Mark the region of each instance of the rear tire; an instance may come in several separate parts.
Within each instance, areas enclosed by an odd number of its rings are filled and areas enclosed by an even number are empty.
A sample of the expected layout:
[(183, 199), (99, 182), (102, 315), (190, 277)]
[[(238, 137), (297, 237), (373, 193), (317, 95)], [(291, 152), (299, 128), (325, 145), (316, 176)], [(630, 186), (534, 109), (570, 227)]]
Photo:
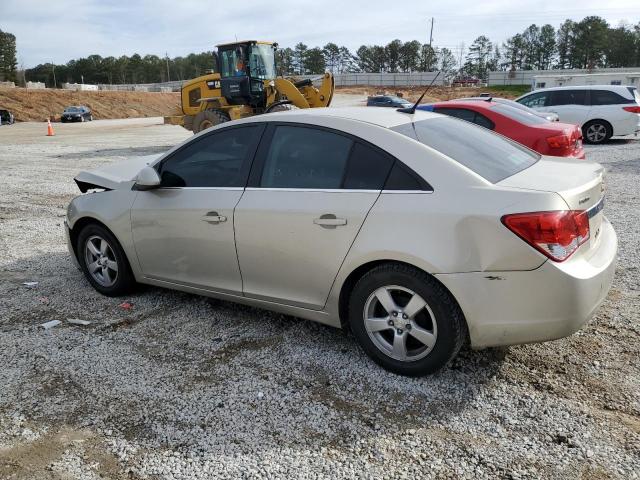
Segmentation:
[(96, 224), (89, 224), (82, 229), (78, 236), (76, 251), (79, 264), (86, 278), (97, 291), (106, 296), (113, 297), (123, 295), (132, 291), (135, 285), (135, 279), (125, 254), (116, 237), (103, 226)]
[(586, 123), (582, 128), (584, 142), (591, 144), (602, 144), (609, 140), (613, 134), (613, 130), (610, 124), (603, 120), (593, 120)]
[(445, 367), (458, 353), (467, 337), (466, 322), (457, 303), (449, 292), (435, 279), (421, 270), (402, 264), (389, 263), (376, 267), (365, 274), (356, 284), (351, 295), (349, 305), (349, 321), (351, 329), (363, 349), (378, 364), (389, 371), (406, 376), (421, 376), (433, 373)]
[(230, 121), (229, 115), (224, 112), (217, 110), (206, 110), (198, 113), (195, 117), (193, 121), (192, 131), (196, 134), (202, 131), (225, 122)]

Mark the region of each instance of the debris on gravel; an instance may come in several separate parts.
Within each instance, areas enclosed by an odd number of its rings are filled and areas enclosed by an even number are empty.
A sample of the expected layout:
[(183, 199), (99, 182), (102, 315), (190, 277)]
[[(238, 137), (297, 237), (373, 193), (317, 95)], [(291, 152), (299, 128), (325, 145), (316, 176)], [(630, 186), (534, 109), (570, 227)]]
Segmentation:
[[(190, 135), (183, 128), (137, 121), (115, 121), (98, 129), (78, 124), (53, 138), (45, 137), (40, 124), (18, 124), (0, 132), (0, 230), (0, 478), (37, 480), (54, 478), (101, 479), (324, 478), (605, 478), (636, 479), (640, 477), (640, 230), (640, 140), (619, 139), (602, 146), (587, 147), (587, 158), (601, 162), (608, 168), (606, 213), (620, 237), (620, 256), (613, 289), (590, 323), (572, 337), (548, 343), (478, 351), (465, 350), (447, 370), (426, 378), (404, 378), (386, 372), (370, 361), (346, 332), (283, 315), (184, 293), (146, 287), (124, 300), (98, 295), (73, 265), (66, 250), (63, 222), (67, 202), (78, 193), (72, 178), (79, 171), (137, 155), (162, 152)], [(81, 329), (67, 321), (44, 333), (38, 325), (55, 318), (92, 320)], [(38, 282), (37, 288), (25, 288), (23, 282)]]

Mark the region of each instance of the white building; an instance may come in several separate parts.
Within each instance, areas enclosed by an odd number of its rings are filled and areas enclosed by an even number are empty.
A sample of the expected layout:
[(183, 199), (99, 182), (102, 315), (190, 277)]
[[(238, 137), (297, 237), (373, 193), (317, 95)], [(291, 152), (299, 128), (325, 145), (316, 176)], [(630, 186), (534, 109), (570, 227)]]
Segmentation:
[(612, 85), (626, 85), (640, 87), (640, 71), (624, 71), (622, 72), (590, 73), (586, 74), (568, 73), (570, 72), (551, 74), (542, 74), (533, 76), (532, 85), (533, 90), (541, 88), (564, 86)]

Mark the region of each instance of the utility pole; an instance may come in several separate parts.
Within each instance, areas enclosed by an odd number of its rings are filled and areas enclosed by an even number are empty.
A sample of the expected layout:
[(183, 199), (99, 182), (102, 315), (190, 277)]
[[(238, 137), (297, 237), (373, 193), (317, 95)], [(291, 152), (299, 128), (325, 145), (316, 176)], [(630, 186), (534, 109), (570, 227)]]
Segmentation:
[[(53, 76), (54, 88), (58, 88), (57, 87), (55, 72), (55, 65), (52, 61), (52, 70)], [(26, 84), (25, 85), (26, 87)]]
[(434, 21), (434, 17), (432, 17), (431, 20), (431, 26), (429, 40), (429, 47), (432, 47), (433, 31)]
[(433, 50), (432, 45), (433, 35), (434, 17), (431, 17), (431, 25), (429, 38), (429, 42), (428, 61), (425, 57), (425, 62), (427, 63), (425, 66), (425, 70), (430, 69), (432, 65), (431, 65), (433, 61)]
[(169, 61), (168, 52), (166, 52), (165, 55), (166, 60), (167, 76), (167, 82), (170, 82), (170, 78)]

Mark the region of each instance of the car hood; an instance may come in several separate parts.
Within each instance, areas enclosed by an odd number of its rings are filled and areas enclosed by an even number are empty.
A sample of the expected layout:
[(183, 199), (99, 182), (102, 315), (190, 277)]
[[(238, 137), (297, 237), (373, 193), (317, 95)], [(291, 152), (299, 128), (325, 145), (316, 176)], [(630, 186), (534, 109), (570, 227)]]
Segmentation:
[(81, 171), (74, 179), (80, 190), (84, 193), (92, 189), (99, 189), (114, 190), (122, 188), (131, 188), (133, 182), (142, 168), (153, 163), (160, 156), (156, 155), (150, 155), (146, 156), (132, 157), (126, 160), (109, 164), (94, 170), (88, 171)]

